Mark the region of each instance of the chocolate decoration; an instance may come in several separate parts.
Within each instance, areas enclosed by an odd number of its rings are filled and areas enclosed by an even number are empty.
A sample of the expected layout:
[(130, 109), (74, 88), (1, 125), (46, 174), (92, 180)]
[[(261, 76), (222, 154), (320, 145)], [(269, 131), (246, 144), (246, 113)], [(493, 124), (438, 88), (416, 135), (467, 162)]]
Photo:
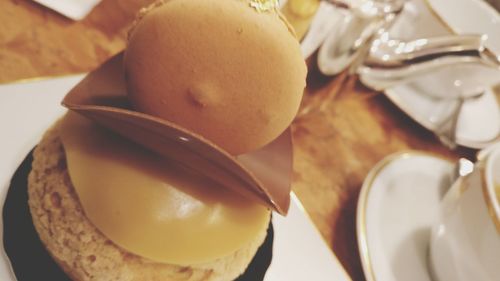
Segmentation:
[(123, 51), (107, 61), (98, 68), (90, 73), (77, 85), (69, 92), (62, 102), (64, 106), (85, 116), (123, 136), (163, 156), (176, 161), (183, 165), (216, 181), (222, 185), (235, 191), (258, 200), (259, 202), (283, 215), (289, 211), (292, 164), (292, 153), (291, 134), (289, 128), (271, 143), (256, 151), (235, 157), (205, 138), (180, 126), (166, 120), (140, 112), (134, 111), (128, 101), (124, 71), (122, 65)]
[[(11, 181), (6, 197), (3, 209), (3, 241), (6, 253), (12, 265), (13, 271), (18, 281), (46, 280), (57, 281), (72, 281), (51, 257), (40, 240), (33, 224), (28, 204), (27, 181), (33, 159), (32, 153), (30, 152), (16, 171)], [(273, 240), (274, 234), (272, 225), (270, 222), (267, 232), (267, 236), (244, 273), (234, 281), (262, 281), (269, 266), (272, 260)]]

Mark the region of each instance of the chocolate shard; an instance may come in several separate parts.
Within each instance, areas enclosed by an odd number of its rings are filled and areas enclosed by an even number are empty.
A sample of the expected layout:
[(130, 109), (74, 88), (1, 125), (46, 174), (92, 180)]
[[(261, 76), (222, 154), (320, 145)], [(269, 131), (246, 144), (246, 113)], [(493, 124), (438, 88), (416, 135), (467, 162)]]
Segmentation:
[(283, 215), (287, 213), (289, 208), (293, 154), (290, 129), (285, 130), (277, 139), (259, 150), (235, 157), (205, 138), (178, 125), (163, 119), (133, 110), (128, 101), (124, 71), (122, 65), (123, 51), (107, 61), (98, 68), (90, 73), (66, 95), (62, 102), (64, 106), (89, 118), (103, 126), (165, 157), (176, 161), (190, 169), (202, 174), (228, 188), (259, 201), (266, 206)]

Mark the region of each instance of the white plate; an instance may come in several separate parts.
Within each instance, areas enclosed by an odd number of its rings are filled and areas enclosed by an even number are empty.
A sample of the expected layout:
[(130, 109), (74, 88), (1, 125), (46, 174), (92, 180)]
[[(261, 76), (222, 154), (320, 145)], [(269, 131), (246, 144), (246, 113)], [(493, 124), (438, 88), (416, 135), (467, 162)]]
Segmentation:
[(375, 166), (364, 181), (357, 206), (357, 231), (358, 241), (363, 267), (367, 281), (432, 281), (427, 270), (427, 251), (431, 228), (437, 221), (439, 210), (439, 203), (442, 197), (451, 184), (450, 176), (454, 166), (445, 160), (417, 152), (409, 152), (389, 156)]
[(74, 20), (80, 20), (84, 18), (101, 0), (42, 0), (33, 0), (65, 16)]
[[(1, 134), (0, 143), (0, 205), (3, 205), (12, 175), (27, 154), (39, 141), (44, 131), (58, 118), (66, 111), (59, 103), (67, 91), (82, 79), (84, 75), (78, 75), (61, 78), (31, 82), (0, 85), (0, 130)], [(277, 215), (273, 216), (274, 235), (273, 258), (265, 278), (266, 281), (274, 281), (289, 280), (293, 281), (312, 280), (318, 281), (325, 280), (333, 280), (346, 281), (350, 279), (305, 212), (296, 196), (292, 193), (292, 203), (287, 218)], [(4, 251), (3, 243), (0, 243), (0, 281), (15, 280), (9, 261)], [(3, 241), (3, 232), (0, 230), (0, 241)], [(3, 224), (0, 220), (0, 228), (3, 229)]]
[[(473, 33), (490, 32), (490, 38), (487, 42), (488, 47), (494, 50), (500, 50), (500, 24), (498, 20), (500, 16), (492, 8), (478, 0), (458, 0), (453, 2), (442, 0), (429, 0), (429, 6), (422, 0), (413, 0), (408, 2), (403, 15), (399, 19), (391, 30), (390, 35), (395, 38), (402, 38), (406, 40), (450, 34), (450, 28), (443, 24), (443, 20), (458, 33), (464, 34)], [(427, 96), (422, 93), (432, 91), (443, 93), (453, 91), (453, 86), (447, 85), (439, 81), (448, 81), (447, 77), (459, 76), (457, 67), (445, 70), (441, 73), (432, 73), (406, 84), (396, 86), (385, 91), (386, 95), (409, 116), (431, 131), (437, 131), (443, 121), (450, 116), (454, 106), (453, 101), (438, 101), (434, 98)], [(460, 113), (457, 125), (456, 136), (456, 141), (459, 145), (479, 149), (485, 147), (499, 139), (500, 127), (500, 108), (495, 96), (500, 94), (489, 88), (484, 95), (477, 99), (466, 100)], [(485, 76), (492, 72), (484, 69), (477, 71), (478, 66), (465, 66), (459, 71), (468, 71), (474, 75)], [(442, 19), (436, 17), (436, 13), (429, 9), (430, 5), (438, 7), (440, 12), (444, 15)], [(468, 14), (463, 14), (469, 10), (474, 11)]]

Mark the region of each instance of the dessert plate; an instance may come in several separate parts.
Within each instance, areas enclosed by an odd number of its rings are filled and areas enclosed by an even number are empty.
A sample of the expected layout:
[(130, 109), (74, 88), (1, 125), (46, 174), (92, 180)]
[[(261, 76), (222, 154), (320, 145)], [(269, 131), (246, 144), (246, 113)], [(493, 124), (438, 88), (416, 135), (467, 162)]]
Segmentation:
[[(449, 1), (437, 0), (413, 0), (408, 2), (402, 15), (391, 29), (389, 36), (406, 40), (450, 34), (452, 31), (458, 34), (488, 34), (489, 38), (486, 42), (487, 47), (500, 55), (500, 15), (494, 10), (483, 2), (478, 0), (464, 0), (454, 1), (451, 10)], [(440, 78), (458, 76), (458, 70), (454, 69), (445, 72), (418, 78), (408, 83), (399, 85), (386, 90), (384, 94), (407, 114), (427, 129), (436, 132), (453, 112), (456, 102), (452, 100), (439, 100), (424, 93), (430, 88), (435, 92), (447, 93), (454, 90), (444, 84), (439, 84)], [(457, 121), (456, 136), (456, 142), (460, 145), (477, 149), (483, 148), (496, 141), (500, 138), (500, 106), (497, 100), (500, 93), (498, 89), (488, 88), (482, 96), (472, 99), (466, 99), (461, 110)]]
[(437, 221), (439, 210), (439, 203), (442, 197), (451, 184), (451, 176), (453, 172), (453, 165), (448, 161), (425, 154), (416, 152), (407, 152), (388, 156), (377, 164), (368, 175), (363, 184), (357, 207), (357, 237), (363, 268), (367, 281), (394, 281), (398, 280), (417, 281), (432, 281), (427, 269), (427, 254), (431, 228)]
[[(2, 133), (0, 140), (0, 201), (2, 205), (5, 200), (11, 177), (24, 158), (39, 141), (45, 130), (66, 111), (60, 104), (62, 99), (70, 89), (82, 79), (85, 75), (75, 75), (66, 77), (19, 83), (0, 85), (0, 129)], [(264, 279), (265, 281), (294, 280), (351, 280), (308, 217), (296, 196), (292, 194), (291, 206), (287, 217), (283, 217), (277, 214), (273, 216), (274, 236), (272, 261)], [(16, 280), (12, 271), (11, 264), (5, 253), (2, 242), (0, 246), (0, 280)], [(3, 233), (0, 232), (0, 236), (3, 241)], [(3, 220), (0, 225), (3, 230)]]

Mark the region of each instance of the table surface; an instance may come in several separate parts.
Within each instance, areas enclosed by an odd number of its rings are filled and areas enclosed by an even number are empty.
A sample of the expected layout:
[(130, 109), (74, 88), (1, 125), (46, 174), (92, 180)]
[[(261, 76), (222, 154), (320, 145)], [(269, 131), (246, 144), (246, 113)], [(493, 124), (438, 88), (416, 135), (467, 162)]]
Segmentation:
[[(354, 77), (341, 74), (334, 78), (321, 76), (316, 67), (310, 63), (307, 87), (300, 114), (293, 123), (294, 159), (293, 189), (300, 199), (313, 221), (354, 281), (364, 280), (357, 245), (355, 223), (356, 206), (361, 186), (366, 175), (377, 162), (389, 154), (406, 150), (416, 150), (423, 151), (452, 160), (462, 157), (473, 158), (475, 152), (464, 148), (452, 152), (440, 144), (435, 136), (408, 117), (383, 95), (363, 87)], [(149, 0), (104, 0), (82, 21), (74, 22), (31, 1), (25, 0), (2, 0), (0, 6), (0, 84), (27, 78), (55, 76), (90, 71), (111, 56), (124, 48), (127, 31), (138, 9), (153, 1)]]

